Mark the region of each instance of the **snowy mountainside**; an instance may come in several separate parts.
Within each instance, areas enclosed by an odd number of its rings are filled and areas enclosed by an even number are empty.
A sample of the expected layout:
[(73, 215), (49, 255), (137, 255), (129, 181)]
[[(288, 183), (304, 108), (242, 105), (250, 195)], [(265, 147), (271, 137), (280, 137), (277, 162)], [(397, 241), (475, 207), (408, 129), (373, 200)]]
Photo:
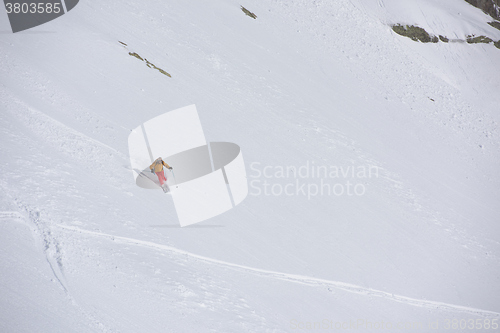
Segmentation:
[(478, 8), (475, 8), (465, 1), (460, 1), (446, 0), (442, 1), (426, 0), (411, 0), (404, 2), (393, 0), (367, 1), (363, 0), (354, 0), (360, 9), (364, 11), (369, 15), (375, 17), (388, 24), (405, 23), (418, 25), (435, 35), (443, 35), (447, 36), (451, 39), (464, 39), (465, 36), (473, 34), (478, 35), (485, 34), (497, 41), (500, 37), (500, 31), (486, 23), (492, 21), (492, 17), (488, 15)]
[[(429, 331), (428, 325), (448, 319), (494, 320), (500, 317), (499, 288), (499, 179), (498, 86), (499, 50), (491, 45), (419, 44), (393, 33), (390, 23), (418, 24), (436, 34), (486, 33), (500, 40), (499, 31), (485, 24), (486, 15), (463, 1), (299, 1), (254, 1), (241, 4), (257, 15), (257, 20), (244, 15), (238, 3), (225, 0), (198, 2), (87, 0), (59, 19), (25, 32), (10, 35), (6, 14), (0, 17), (0, 100), (1, 172), (0, 223), (1, 227), (0, 330), (7, 332), (89, 332), (277, 332), (300, 331), (298, 323), (367, 321), (421, 324), (420, 331)], [(131, 129), (158, 115), (195, 103), (208, 141), (230, 141), (241, 146), (246, 165), (251, 194), (235, 209), (193, 227), (179, 228), (172, 200), (160, 191), (141, 190), (132, 182), (127, 143)], [(377, 166), (378, 174), (372, 177), (347, 176), (323, 181), (361, 184), (366, 191), (363, 195), (304, 195), (298, 190), (292, 195), (265, 195), (264, 182), (279, 187), (322, 184), (319, 177), (300, 178), (276, 176), (281, 167), (314, 166), (356, 170)], [(129, 53), (137, 53), (172, 76), (163, 75)], [(267, 179), (263, 174), (264, 166), (273, 174)]]

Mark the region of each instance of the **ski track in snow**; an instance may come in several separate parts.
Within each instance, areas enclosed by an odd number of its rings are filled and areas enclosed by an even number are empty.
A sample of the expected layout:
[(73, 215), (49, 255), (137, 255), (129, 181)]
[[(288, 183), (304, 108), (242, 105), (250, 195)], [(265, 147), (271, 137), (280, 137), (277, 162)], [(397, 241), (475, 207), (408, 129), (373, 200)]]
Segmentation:
[[(63, 290), (66, 296), (73, 306), (77, 307), (78, 311), (88, 320), (89, 326), (100, 332), (106, 333), (111, 331), (92, 313), (82, 308), (70, 293), (65, 279), (62, 264), (60, 259), (59, 244), (52, 236), (49, 229), (41, 225), (39, 217), (39, 212), (30, 210), (28, 206), (23, 206), (24, 209), (27, 216), (18, 211), (0, 211), (0, 221), (13, 221), (21, 224), (31, 229), (35, 234), (36, 241), (41, 241), (45, 258), (55, 278)], [(35, 224), (35, 229), (32, 229), (28, 222)]]
[(27, 226), (28, 226), (24, 221), (24, 216), (18, 212), (16, 211), (1, 211), (0, 214), (0, 221), (7, 220), (15, 220), (15, 221)]
[[(65, 283), (61, 260), (60, 248), (59, 244), (55, 241), (47, 227), (44, 227), (40, 222), (40, 215), (38, 211), (33, 211), (24, 205), (25, 212), (29, 215), (28, 219), (33, 223), (35, 227), (32, 231), (36, 234), (36, 240), (40, 240), (46, 260), (55, 278), (59, 283), (65, 292), (69, 293)], [(0, 211), (0, 221), (15, 221), (27, 227), (31, 227), (26, 221), (25, 216), (19, 212), (15, 211)]]
[(61, 225), (57, 225), (58, 228), (65, 230), (108, 239), (117, 243), (127, 244), (146, 247), (189, 257), (203, 262), (217, 265), (253, 274), (259, 276), (312, 286), (332, 287), (352, 293), (368, 296), (372, 296), (384, 298), (390, 301), (398, 302), (403, 304), (436, 310), (463, 313), (485, 317), (494, 318), (500, 317), (500, 313), (463, 306), (407, 297), (343, 282), (305, 276), (301, 275), (291, 274), (256, 268), (223, 261), (203, 256), (169, 246), (141, 240), (93, 231), (85, 230), (77, 227)]

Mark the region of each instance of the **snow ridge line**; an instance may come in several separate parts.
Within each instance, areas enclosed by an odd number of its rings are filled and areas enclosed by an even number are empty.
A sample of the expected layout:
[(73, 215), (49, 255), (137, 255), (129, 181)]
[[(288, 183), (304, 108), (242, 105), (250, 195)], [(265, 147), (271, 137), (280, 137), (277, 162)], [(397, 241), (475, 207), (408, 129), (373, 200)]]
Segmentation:
[[(110, 151), (121, 159), (128, 160), (126, 155), (114, 148), (75, 129), (67, 125), (45, 113), (31, 106), (19, 98), (7, 92), (2, 92), (1, 96), (5, 103), (9, 107), (9, 103), (5, 102), (7, 100), (20, 106), (15, 110), (9, 110), (15, 112), (16, 117), (21, 118), (26, 126), (48, 141), (58, 145), (60, 150), (61, 149), (67, 153), (74, 154), (78, 151), (99, 151), (99, 149), (104, 149)], [(71, 142), (69, 144), (65, 141)]]
[(93, 231), (86, 230), (76, 227), (57, 224), (57, 227), (66, 230), (99, 237), (106, 238), (115, 242), (147, 247), (159, 250), (165, 250), (173, 253), (187, 256), (203, 262), (209, 263), (258, 275), (290, 282), (303, 284), (311, 286), (333, 287), (339, 289), (352, 293), (368, 296), (374, 296), (401, 303), (412, 306), (416, 306), (436, 310), (465, 313), (484, 317), (495, 318), (500, 317), (500, 313), (496, 312), (440, 302), (412, 298), (404, 296), (347, 283), (293, 274), (279, 272), (251, 267), (223, 261), (203, 256), (169, 246), (141, 240)]
[[(22, 122), (24, 126), (43, 142), (49, 145), (53, 150), (77, 160), (82, 166), (87, 164), (87, 171), (103, 178), (108, 182), (118, 188), (123, 190), (123, 182), (122, 175), (118, 175), (108, 166), (113, 165), (121, 165), (128, 169), (128, 157), (120, 151), (65, 124), (45, 113), (31, 106), (27, 103), (11, 95), (0, 91), (0, 96), (6, 96), (8, 102), (2, 101), (7, 105), (7, 109), (14, 115), (14, 117)], [(9, 106), (14, 105), (18, 106), (15, 109)]]

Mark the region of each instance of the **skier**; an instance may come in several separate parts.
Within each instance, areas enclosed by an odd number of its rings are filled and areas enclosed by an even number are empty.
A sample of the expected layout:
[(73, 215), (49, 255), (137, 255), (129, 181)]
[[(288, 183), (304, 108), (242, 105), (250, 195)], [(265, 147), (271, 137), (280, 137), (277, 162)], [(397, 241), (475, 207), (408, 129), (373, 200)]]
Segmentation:
[(170, 170), (174, 169), (161, 159), (161, 157), (158, 157), (150, 166), (151, 173), (156, 173), (157, 176), (159, 180), (161, 186), (164, 190), (165, 192), (165, 188), (164, 186), (167, 180), (164, 174), (163, 166), (165, 166)]

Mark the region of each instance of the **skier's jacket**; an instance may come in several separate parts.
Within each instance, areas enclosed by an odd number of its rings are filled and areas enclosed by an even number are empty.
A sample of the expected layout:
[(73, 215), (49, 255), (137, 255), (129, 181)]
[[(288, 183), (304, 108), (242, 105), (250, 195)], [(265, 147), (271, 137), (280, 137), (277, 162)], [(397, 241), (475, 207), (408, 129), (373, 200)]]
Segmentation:
[(165, 166), (168, 168), (170, 168), (170, 166), (160, 158), (158, 158), (149, 166), (150, 170), (154, 170), (154, 172), (160, 172), (163, 170), (163, 166)]

